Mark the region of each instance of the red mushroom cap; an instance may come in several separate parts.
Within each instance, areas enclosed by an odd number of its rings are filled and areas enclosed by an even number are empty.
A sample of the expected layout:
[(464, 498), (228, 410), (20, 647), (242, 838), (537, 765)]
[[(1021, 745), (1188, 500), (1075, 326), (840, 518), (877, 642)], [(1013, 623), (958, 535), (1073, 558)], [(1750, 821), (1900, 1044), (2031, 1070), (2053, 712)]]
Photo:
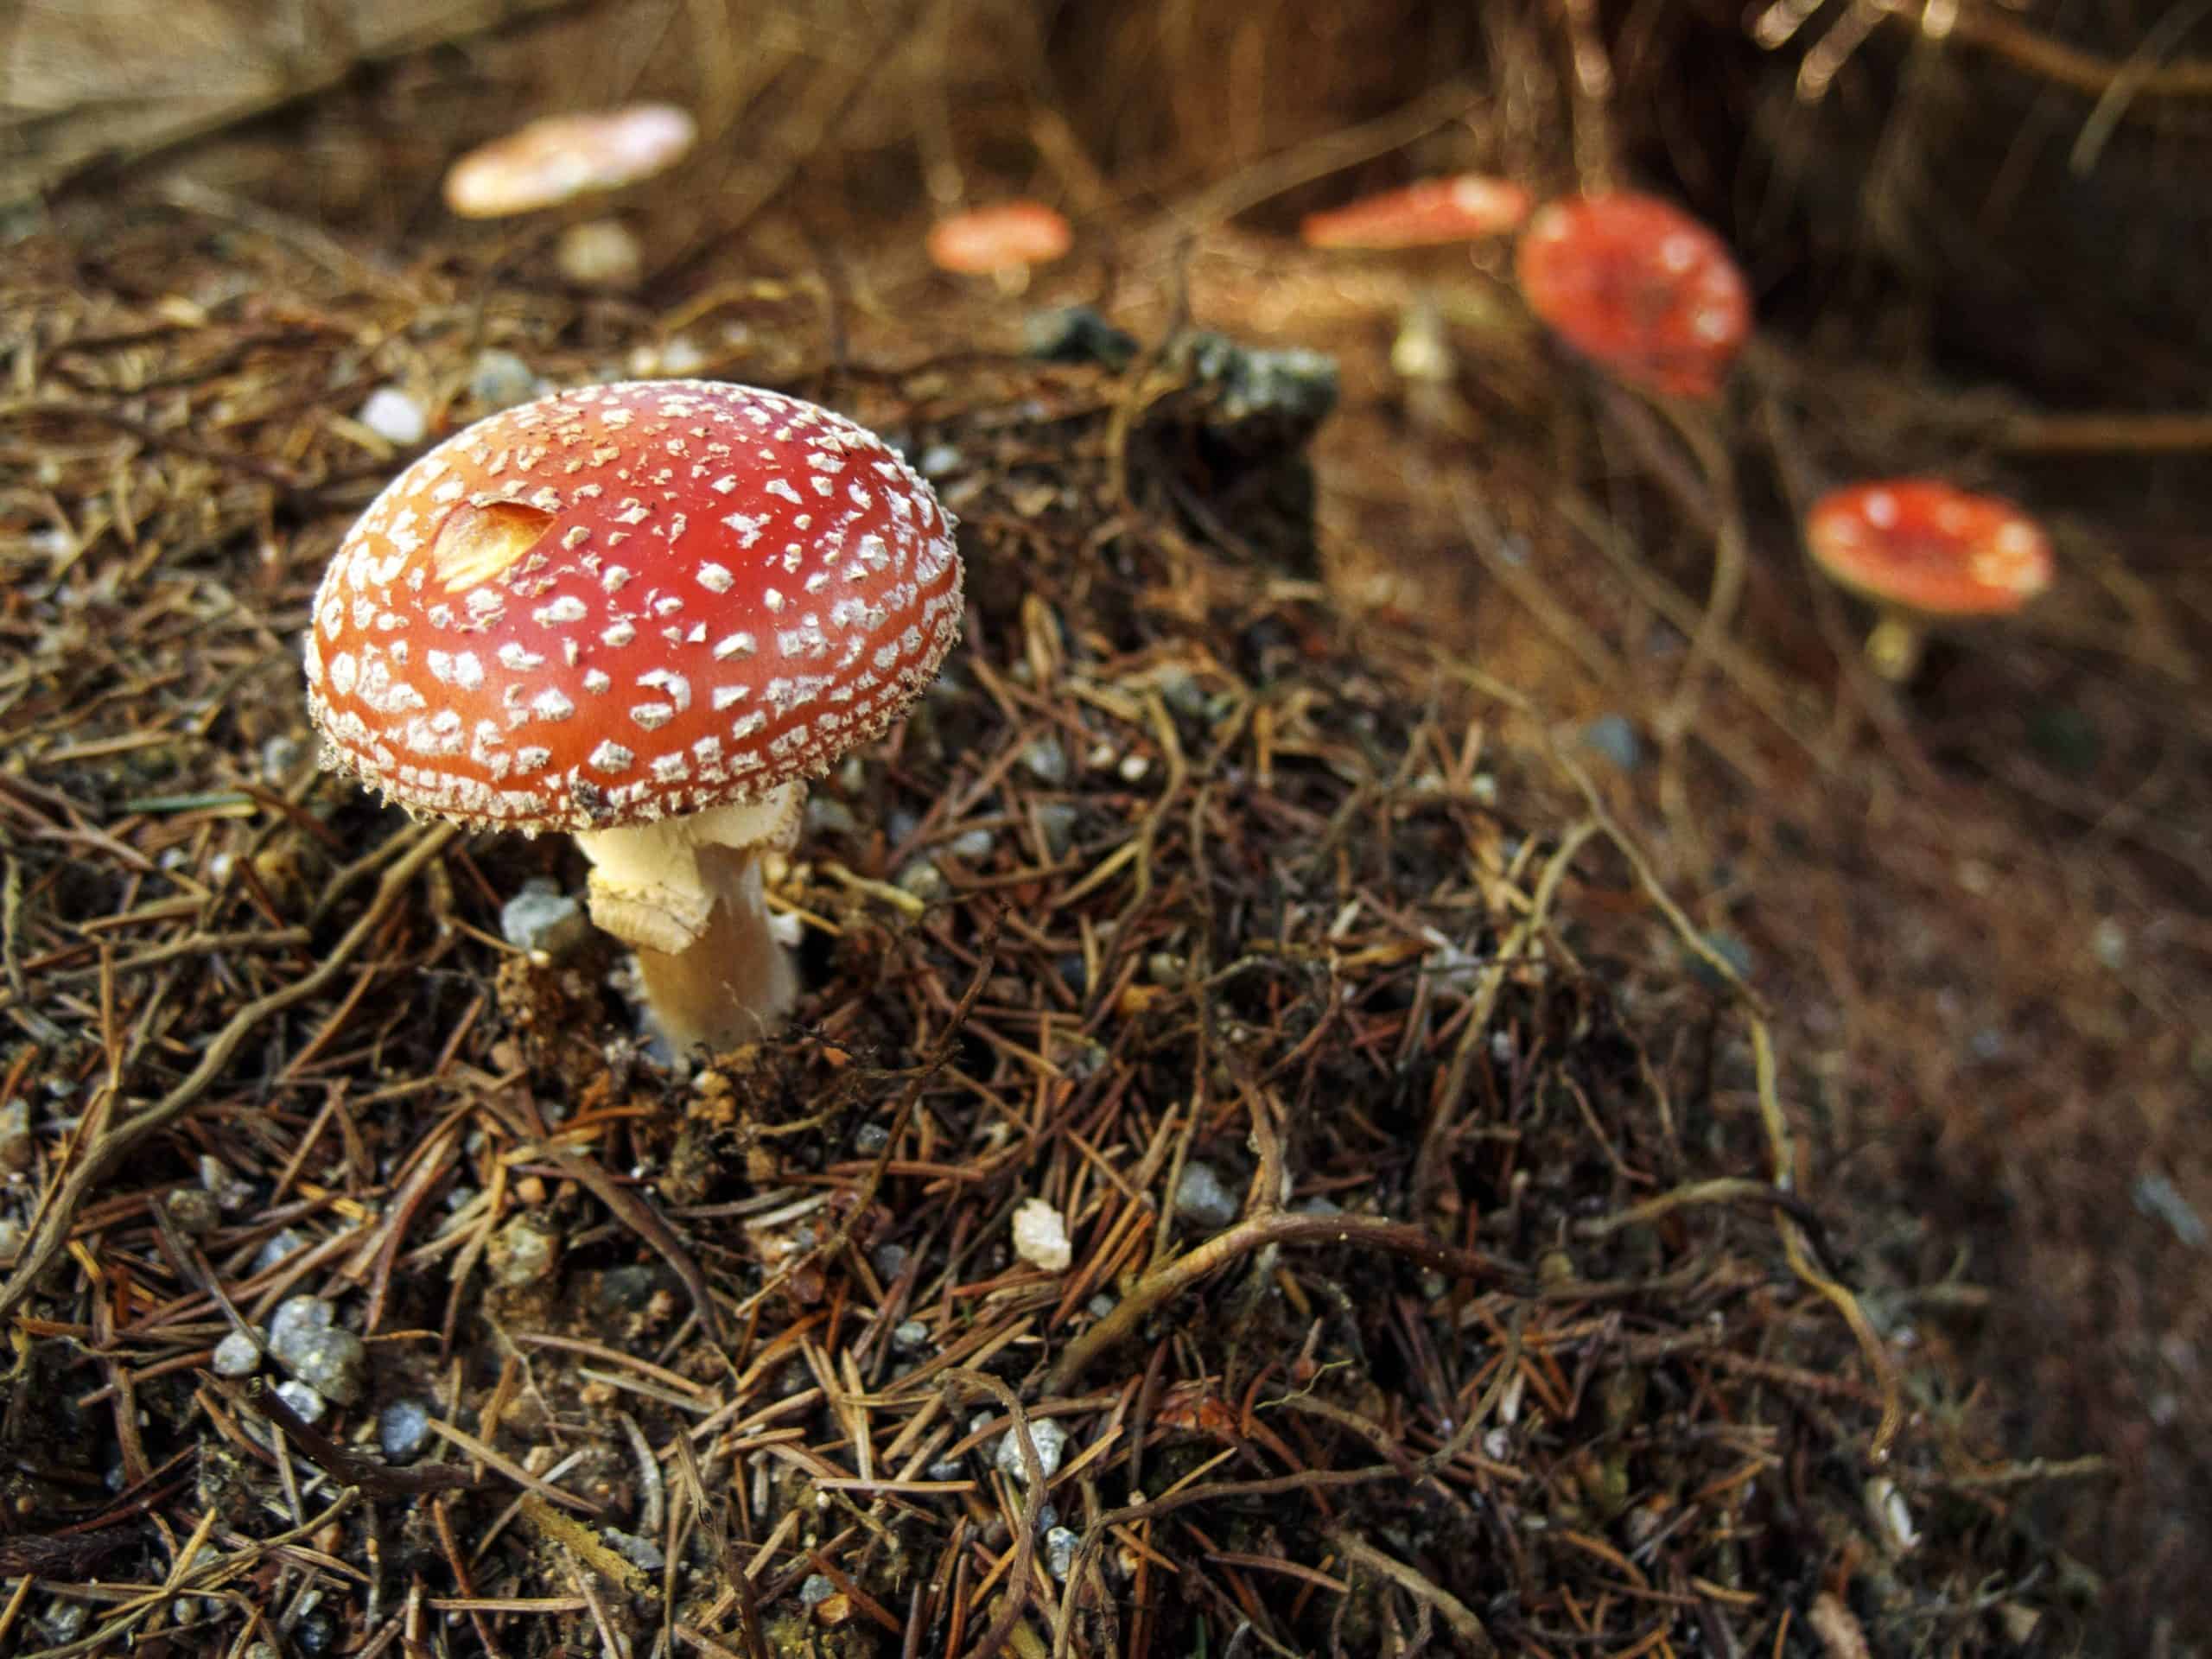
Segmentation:
[(929, 232), (925, 246), (931, 261), (940, 270), (961, 275), (986, 275), (1004, 270), (1051, 263), (1065, 256), (1072, 244), (1072, 232), (1066, 218), (1051, 207), (1035, 200), (1016, 200), (961, 213), (938, 221)]
[(643, 104), (601, 111), (544, 117), (465, 155), (450, 167), (444, 181), (444, 195), (450, 211), (467, 218), (499, 217), (535, 211), (588, 192), (611, 190), (661, 172), (689, 151), (696, 139), (696, 125), (687, 111), (666, 104)]
[(753, 798), (827, 766), (896, 719), (930, 682), (960, 625), (962, 572), (949, 518), (927, 484), (880, 439), (842, 416), (794, 397), (742, 386), (671, 379), (572, 390), (490, 416), (418, 458), (376, 499), (340, 546), (320, 588), (305, 657), (310, 710), (334, 763), (415, 810), (469, 823), (577, 830), (622, 827)]
[(1700, 397), (1714, 395), (1751, 328), (1751, 308), (1746, 283), (1726, 245), (1712, 231), (1667, 202), (1640, 194), (1619, 194), (1558, 200), (1538, 210), (1522, 235), (1516, 260), (1519, 286), (1530, 309), (1574, 349), (1624, 380), (1669, 395)]
[(1834, 580), (1872, 600), (1930, 615), (1985, 615), (2012, 613), (2048, 588), (2055, 569), (2048, 537), (2037, 523), (2002, 499), (1968, 493), (1936, 479), (1900, 479), (1859, 483), (1821, 497), (1808, 515), (1804, 533), (1814, 560)]
[(1526, 218), (1533, 203), (1529, 192), (1510, 181), (1471, 173), (1427, 180), (1306, 216), (1300, 227), (1302, 242), (1317, 248), (1384, 251), (1465, 241), (1514, 230)]

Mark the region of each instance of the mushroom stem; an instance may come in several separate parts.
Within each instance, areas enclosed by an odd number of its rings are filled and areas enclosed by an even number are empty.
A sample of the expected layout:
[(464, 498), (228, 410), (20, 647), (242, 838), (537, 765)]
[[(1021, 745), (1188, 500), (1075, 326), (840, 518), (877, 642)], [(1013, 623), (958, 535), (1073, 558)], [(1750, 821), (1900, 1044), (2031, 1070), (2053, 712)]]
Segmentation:
[(1870, 666), (1879, 677), (1893, 685), (1902, 685), (1911, 678), (1918, 665), (1924, 644), (1924, 629), (1916, 621), (1896, 611), (1885, 611), (1867, 637), (1864, 652)]
[(792, 1006), (797, 988), (794, 971), (768, 926), (758, 854), (794, 840), (804, 798), (804, 785), (792, 782), (760, 798), (648, 824), (578, 833), (575, 839), (593, 864), (588, 897), (593, 921), (638, 950), (649, 1009), (658, 1028), (678, 1049), (703, 1042), (715, 1048), (760, 1039)]
[(697, 851), (698, 867), (715, 899), (702, 931), (690, 948), (672, 954), (641, 946), (637, 953), (646, 1001), (655, 1026), (673, 1048), (683, 1052), (701, 1044), (716, 1052), (766, 1039), (797, 1001), (798, 979), (788, 953), (772, 935), (763, 899), (760, 850), (707, 846)]

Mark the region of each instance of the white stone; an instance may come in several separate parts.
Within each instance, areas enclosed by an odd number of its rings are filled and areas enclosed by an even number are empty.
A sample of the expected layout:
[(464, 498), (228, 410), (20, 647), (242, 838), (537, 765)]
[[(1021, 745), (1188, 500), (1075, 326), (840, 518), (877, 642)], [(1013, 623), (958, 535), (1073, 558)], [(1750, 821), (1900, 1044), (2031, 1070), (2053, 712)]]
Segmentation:
[(1024, 1202), (1015, 1211), (1011, 1223), (1014, 1251), (1023, 1260), (1048, 1272), (1064, 1272), (1071, 1263), (1072, 1253), (1064, 1219), (1058, 1211), (1046, 1200), (1033, 1198)]
[(422, 407), (410, 394), (394, 386), (383, 386), (372, 392), (362, 405), (356, 417), (360, 423), (390, 443), (408, 448), (421, 442), (428, 433), (427, 417)]

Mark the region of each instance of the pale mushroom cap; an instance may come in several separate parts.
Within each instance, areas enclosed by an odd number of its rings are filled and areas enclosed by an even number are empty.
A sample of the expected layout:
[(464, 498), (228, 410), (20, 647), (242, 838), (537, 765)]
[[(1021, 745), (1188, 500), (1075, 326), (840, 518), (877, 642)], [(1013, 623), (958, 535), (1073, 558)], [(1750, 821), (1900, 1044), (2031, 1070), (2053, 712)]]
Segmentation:
[(1017, 200), (967, 211), (940, 220), (930, 231), (925, 246), (931, 263), (942, 270), (962, 275), (987, 275), (1001, 270), (1052, 263), (1065, 256), (1072, 244), (1072, 231), (1065, 218), (1052, 207), (1033, 200)]
[(544, 117), (461, 156), (448, 172), (443, 187), (447, 205), (459, 216), (476, 218), (499, 217), (536, 211), (590, 192), (613, 190), (661, 172), (689, 152), (696, 137), (696, 123), (684, 110), (662, 104), (641, 104), (613, 110)]
[(1301, 239), (1310, 246), (1332, 249), (1386, 251), (1471, 240), (1513, 230), (1526, 218), (1533, 203), (1529, 191), (1509, 181), (1469, 173), (1427, 180), (1306, 216), (1300, 226)]
[(842, 416), (783, 394), (734, 385), (671, 379), (568, 391), (488, 416), (420, 457), (379, 494), (340, 546), (319, 589), (305, 654), (309, 709), (334, 764), (414, 810), (468, 823), (576, 830), (620, 828), (747, 799), (822, 771), (899, 716), (933, 677), (960, 625), (962, 572), (949, 518), (925, 482), (880, 439)]
[(1839, 489), (1821, 499), (1807, 516), (1805, 539), (1814, 559), (1833, 579), (1872, 600), (1935, 617), (2001, 614), (2015, 612), (2049, 587), (2055, 571), (2049, 538), (2036, 522), (2000, 498), (1968, 493), (1936, 479), (1898, 479), (1870, 481)]
[(1751, 306), (1748, 285), (1726, 245), (1713, 232), (1669, 203), (1649, 196), (1624, 193), (1563, 199), (1545, 205), (1527, 223), (1516, 252), (1516, 276), (1529, 309), (1573, 349), (1624, 380), (1672, 396), (1702, 397), (1715, 395), (1751, 330)]

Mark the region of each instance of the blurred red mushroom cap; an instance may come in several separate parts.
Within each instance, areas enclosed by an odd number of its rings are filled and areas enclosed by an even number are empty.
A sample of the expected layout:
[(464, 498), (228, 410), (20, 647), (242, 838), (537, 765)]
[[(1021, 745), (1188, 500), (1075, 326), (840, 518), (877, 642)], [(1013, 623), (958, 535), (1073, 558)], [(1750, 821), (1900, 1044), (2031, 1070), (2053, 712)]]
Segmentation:
[(1832, 578), (1872, 601), (1931, 616), (1990, 615), (2013, 613), (2047, 588), (2053, 576), (2053, 561), (2048, 537), (2037, 524), (2006, 500), (1964, 492), (1938, 480), (1899, 479), (1866, 482), (1839, 489), (1821, 498), (1807, 515), (1806, 540), (1813, 558)]
[(1522, 223), (1533, 204), (1529, 192), (1515, 183), (1477, 174), (1464, 174), (1422, 181), (1306, 217), (1300, 230), (1302, 241), (1316, 248), (1382, 251), (1455, 243), (1509, 232)]
[(1064, 216), (1048, 206), (1033, 200), (1016, 200), (959, 213), (937, 222), (928, 235), (926, 247), (931, 262), (940, 270), (955, 274), (980, 275), (1051, 263), (1065, 256), (1072, 244), (1071, 228)]
[(1522, 232), (1516, 257), (1518, 284), (1529, 308), (1568, 345), (1618, 378), (1663, 394), (1694, 397), (1713, 396), (1751, 329), (1751, 308), (1747, 285), (1726, 246), (1711, 230), (1665, 201), (1632, 193), (1561, 199), (1540, 208)]
[(446, 204), (457, 215), (474, 218), (499, 217), (537, 211), (583, 194), (615, 189), (663, 171), (688, 152), (696, 139), (696, 124), (686, 111), (666, 104), (642, 104), (602, 111), (545, 117), (466, 154), (451, 166), (443, 182)]

